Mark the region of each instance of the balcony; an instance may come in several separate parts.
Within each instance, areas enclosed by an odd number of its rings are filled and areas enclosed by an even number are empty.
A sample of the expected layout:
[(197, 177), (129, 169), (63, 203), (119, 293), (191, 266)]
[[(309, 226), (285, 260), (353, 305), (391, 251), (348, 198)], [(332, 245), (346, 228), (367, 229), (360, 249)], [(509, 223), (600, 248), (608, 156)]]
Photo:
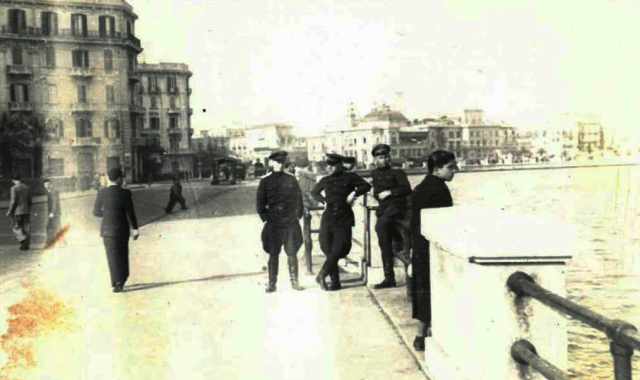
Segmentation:
[(17, 111), (28, 112), (33, 111), (33, 103), (31, 102), (9, 102), (9, 110), (12, 111)]
[(70, 70), (70, 74), (72, 77), (81, 78), (90, 78), (94, 76), (95, 74), (95, 70), (94, 68), (86, 67), (72, 67)]
[(167, 130), (169, 135), (182, 135), (183, 131), (181, 128), (179, 128), (173, 127), (175, 128), (170, 128)]
[(42, 36), (42, 32), (40, 28), (30, 27), (23, 29), (10, 30), (8, 26), (6, 25), (5, 25), (0, 27), (0, 34), (7, 35), (23, 36), (27, 37), (32, 36)]
[(172, 107), (167, 110), (168, 115), (169, 114), (179, 114), (181, 113), (181, 109), (177, 107)]
[(100, 137), (78, 137), (73, 140), (73, 147), (95, 147), (99, 145), (101, 145), (102, 142)]
[(130, 106), (130, 110), (132, 113), (141, 114), (145, 114), (146, 110), (146, 108), (140, 105), (132, 104)]
[(71, 106), (72, 112), (77, 113), (86, 113), (95, 111), (96, 107), (96, 104), (92, 103), (75, 103)]
[(143, 138), (144, 137), (156, 136), (160, 134), (160, 130), (159, 129), (155, 129), (147, 128), (139, 131), (139, 132)]
[(129, 70), (128, 73), (128, 78), (131, 83), (137, 83), (141, 81), (141, 77), (140, 73), (136, 70)]
[(30, 76), (34, 73), (32, 71), (32, 67), (24, 65), (7, 65), (7, 74), (10, 75), (26, 76)]

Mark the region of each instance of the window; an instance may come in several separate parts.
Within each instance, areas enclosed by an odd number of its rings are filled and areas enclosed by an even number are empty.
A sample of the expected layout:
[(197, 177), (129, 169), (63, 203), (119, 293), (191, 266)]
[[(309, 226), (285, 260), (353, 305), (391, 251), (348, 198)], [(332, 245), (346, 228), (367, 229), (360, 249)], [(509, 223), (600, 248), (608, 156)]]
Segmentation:
[(157, 101), (157, 97), (153, 96), (150, 99), (150, 108), (153, 109), (157, 109), (158, 107)]
[(83, 14), (71, 14), (71, 31), (72, 35), (77, 36), (87, 36), (87, 16)]
[(45, 57), (44, 62), (46, 67), (50, 68), (54, 68), (56, 65), (56, 61), (55, 50), (52, 46), (47, 46), (46, 48), (45, 46), (44, 59)]
[(79, 50), (72, 50), (72, 63), (73, 67), (78, 68), (88, 68), (90, 64), (89, 61), (89, 51), (85, 50), (81, 50), (77, 49)]
[(105, 71), (109, 73), (113, 71), (113, 54), (112, 50), (104, 50), (104, 67)]
[(82, 138), (91, 137), (93, 136), (92, 129), (92, 125), (90, 120), (88, 119), (76, 119), (76, 137), (78, 138)]
[(170, 141), (170, 150), (175, 151), (179, 150), (179, 140), (176, 138), (171, 138)]
[(137, 63), (135, 54), (129, 53), (128, 56), (128, 70), (131, 72), (135, 71), (135, 68)]
[(43, 35), (47, 36), (54, 35), (58, 35), (58, 18), (56, 13), (47, 11), (41, 13), (41, 31)]
[(9, 33), (23, 33), (27, 30), (26, 21), (26, 11), (19, 9), (10, 9), (8, 13), (8, 25)]
[(47, 103), (56, 103), (57, 101), (57, 86), (54, 84), (49, 84), (48, 86), (47, 84), (47, 89), (44, 93), (44, 102)]
[(459, 138), (461, 138), (461, 131), (457, 131), (456, 133), (456, 137)]
[(107, 85), (106, 88), (106, 102), (111, 105), (115, 104), (115, 94), (114, 87), (111, 85)]
[(133, 34), (133, 27), (131, 21), (127, 20), (126, 25), (126, 31), (128, 36), (132, 36)]
[(27, 84), (18, 83), (10, 84), (10, 98), (11, 102), (18, 102), (20, 103), (25, 102), (29, 102), (29, 89)]
[(111, 37), (115, 36), (115, 18), (112, 16), (99, 16), (99, 33), (100, 37)]
[(168, 76), (167, 79), (167, 91), (170, 93), (177, 93), (177, 84), (176, 77), (174, 76)]
[(104, 129), (104, 135), (106, 138), (113, 139), (119, 139), (121, 136), (120, 132), (119, 121), (116, 119), (108, 119), (110, 120), (105, 120)]
[(51, 176), (63, 176), (64, 174), (64, 159), (59, 159), (49, 158), (48, 165), (48, 175)]
[(159, 91), (157, 77), (153, 76), (149, 76), (148, 81), (149, 93), (158, 93)]
[(50, 119), (46, 124), (46, 130), (47, 136), (51, 139), (58, 139), (64, 137), (64, 133), (63, 124), (61, 120), (57, 119), (53, 118), (55, 119)]
[(12, 57), (12, 64), (15, 65), (23, 65), (23, 51), (21, 47), (20, 46), (16, 46), (11, 49)]
[(77, 90), (78, 100), (79, 103), (87, 103), (87, 86), (82, 84), (77, 86)]
[(170, 108), (172, 109), (176, 109), (176, 98), (175, 96), (171, 96), (170, 99)]
[(178, 119), (178, 117), (176, 116), (170, 116), (169, 121), (169, 128), (171, 129), (175, 129), (179, 128)]
[(160, 128), (160, 119), (157, 117), (151, 117), (150, 120), (150, 129), (155, 130), (159, 130)]

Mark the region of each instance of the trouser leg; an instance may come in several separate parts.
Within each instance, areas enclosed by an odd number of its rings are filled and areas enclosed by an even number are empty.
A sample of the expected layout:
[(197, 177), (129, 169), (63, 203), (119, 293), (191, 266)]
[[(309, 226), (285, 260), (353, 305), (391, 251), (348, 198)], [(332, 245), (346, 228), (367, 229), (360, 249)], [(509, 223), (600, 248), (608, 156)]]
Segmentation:
[(381, 251), (381, 255), (383, 267), (385, 281), (389, 283), (395, 283), (395, 276), (393, 266), (394, 261), (393, 256), (393, 242), (392, 238), (393, 234), (393, 220), (383, 216), (378, 219), (376, 223), (376, 232), (378, 236), (379, 246)]

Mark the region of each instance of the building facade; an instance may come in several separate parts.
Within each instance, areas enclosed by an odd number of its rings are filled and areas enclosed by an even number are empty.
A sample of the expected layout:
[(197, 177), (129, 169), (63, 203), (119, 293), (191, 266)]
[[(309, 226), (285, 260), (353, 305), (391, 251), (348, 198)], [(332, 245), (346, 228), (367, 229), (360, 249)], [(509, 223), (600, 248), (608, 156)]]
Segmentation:
[(48, 131), (44, 144), (43, 169), (45, 175), (75, 177), (82, 182), (114, 166), (123, 166), (130, 181), (136, 176), (136, 164), (131, 147), (134, 136), (133, 113), (131, 107), (133, 88), (140, 79), (136, 69), (138, 55), (142, 50), (140, 40), (135, 37), (135, 22), (137, 17), (130, 5), (121, 0), (89, 1), (68, 0), (55, 2), (36, 0), (11, 0), (0, 3), (0, 68), (0, 112), (37, 114)]
[[(190, 103), (191, 89), (188, 81), (192, 75), (186, 64), (178, 63), (161, 63), (157, 64), (140, 64), (137, 69), (140, 77), (140, 82), (135, 85), (131, 106), (135, 120), (135, 126), (133, 144), (140, 171), (149, 174), (151, 170), (155, 170), (155, 175), (163, 176), (174, 173), (192, 173), (194, 169), (194, 151), (192, 147), (192, 139), (191, 116), (193, 112)], [(154, 167), (154, 163), (160, 165)]]

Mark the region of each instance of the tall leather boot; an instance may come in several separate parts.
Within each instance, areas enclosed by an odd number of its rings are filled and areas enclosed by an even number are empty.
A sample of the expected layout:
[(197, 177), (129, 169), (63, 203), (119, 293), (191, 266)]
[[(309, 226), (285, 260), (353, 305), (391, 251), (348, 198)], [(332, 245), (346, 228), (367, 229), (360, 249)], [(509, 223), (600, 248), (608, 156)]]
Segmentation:
[(390, 255), (382, 255), (383, 267), (384, 275), (384, 279), (381, 283), (374, 285), (374, 289), (382, 289), (396, 287), (395, 275), (394, 270), (394, 258), (392, 254)]
[(326, 290), (328, 290), (328, 286), (326, 282), (326, 277), (328, 274), (327, 265), (326, 260), (325, 262), (319, 271), (319, 272), (315, 279), (318, 284), (320, 285), (321, 289)]
[(338, 265), (337, 264), (330, 270), (329, 275), (331, 280), (331, 284), (328, 288), (328, 289), (333, 291), (340, 290), (341, 288), (340, 276), (339, 271)]
[(276, 286), (278, 273), (279, 255), (270, 255), (268, 262), (268, 282), (267, 286), (265, 290), (266, 293), (270, 293), (276, 291)]
[(288, 262), (288, 266), (291, 283), (292, 289), (299, 291), (303, 290), (304, 288), (299, 285), (298, 276), (298, 261), (296, 256), (288, 256), (287, 258)]

